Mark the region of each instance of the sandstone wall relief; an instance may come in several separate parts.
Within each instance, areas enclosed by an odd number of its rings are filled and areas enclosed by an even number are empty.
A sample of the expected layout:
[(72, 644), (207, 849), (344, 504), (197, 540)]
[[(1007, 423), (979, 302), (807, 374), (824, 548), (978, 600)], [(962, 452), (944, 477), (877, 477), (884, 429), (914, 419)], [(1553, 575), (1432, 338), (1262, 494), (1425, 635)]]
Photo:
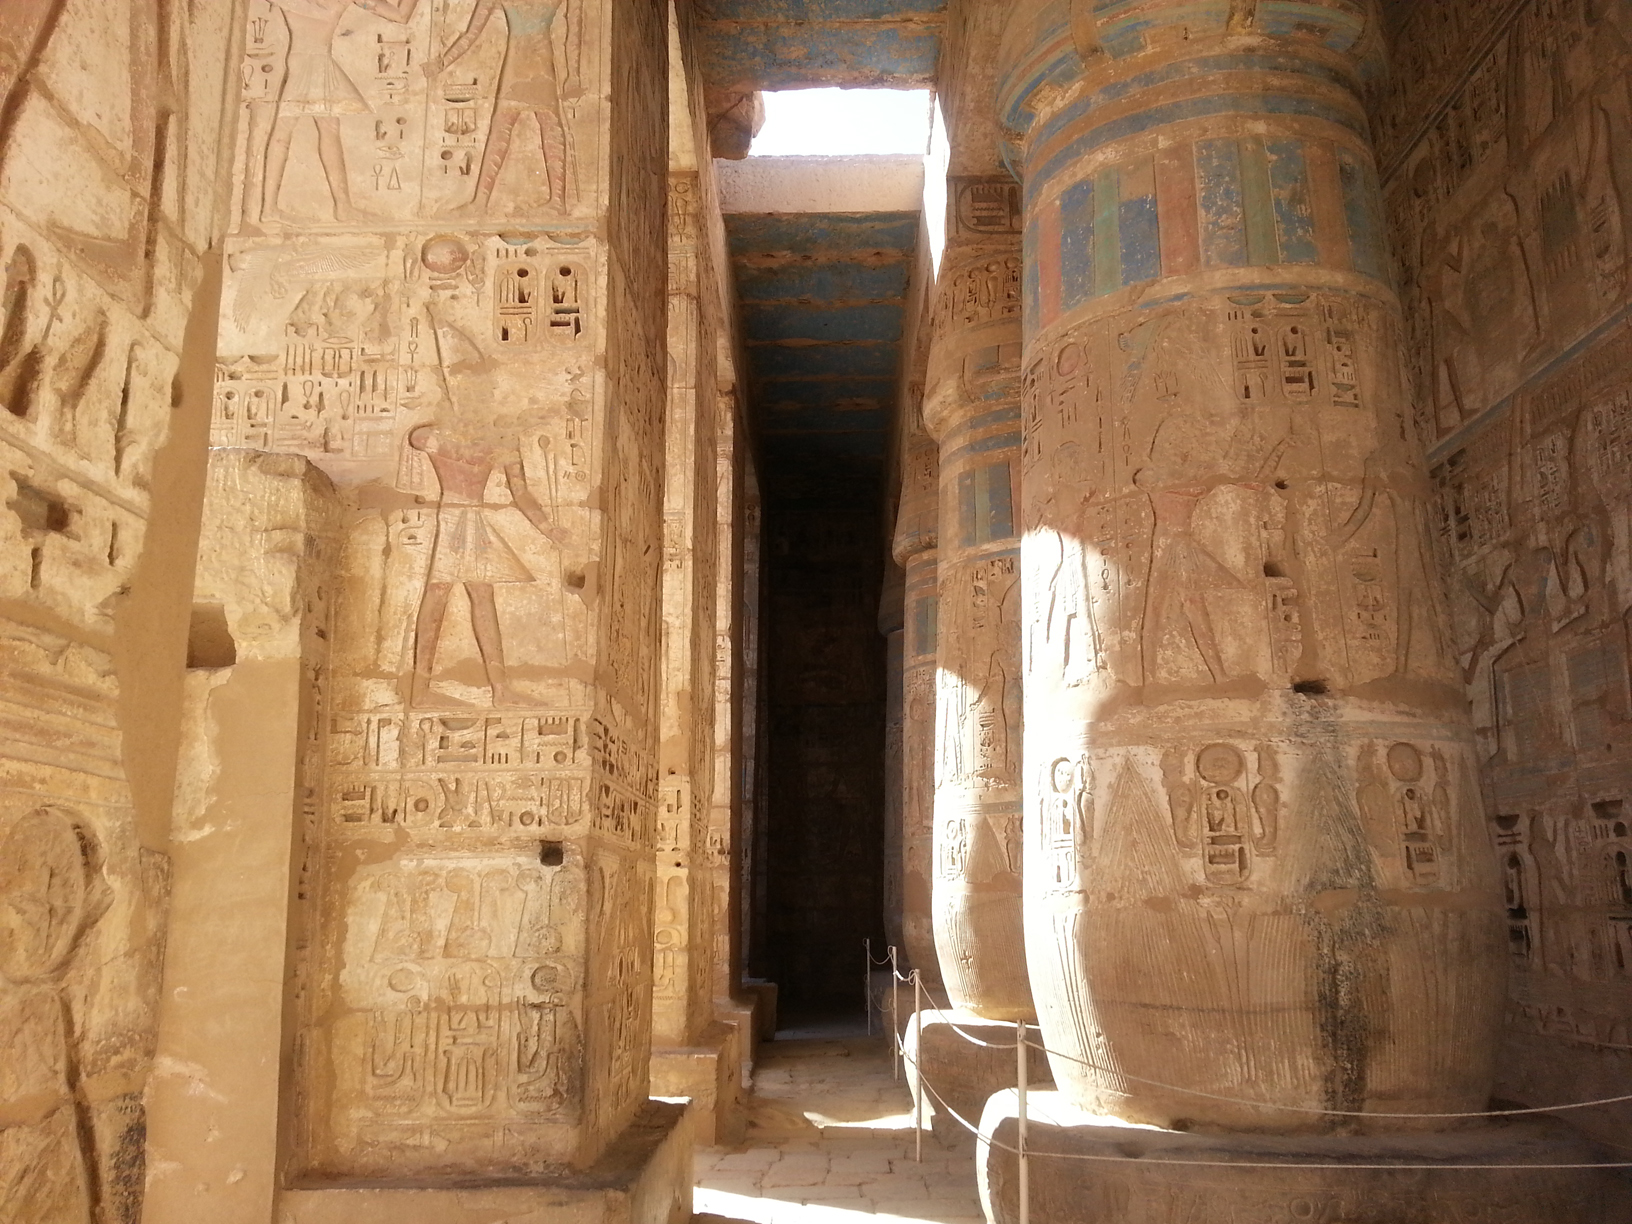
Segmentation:
[[(1625, 5), (1518, 2), (1494, 14), (1463, 5), (1431, 6), (1413, 20), (1437, 23), (1430, 39), (1412, 25), (1396, 41), (1403, 56), (1435, 55), (1446, 67), (1437, 98), (1393, 97), (1378, 115), (1386, 140), (1387, 196), (1406, 310), (1410, 364), (1437, 493), (1433, 543), (1448, 575), (1455, 651), (1474, 715), (1485, 807), (1506, 883), (1511, 981), (1503, 1092), (1549, 1100), (1589, 1078), (1604, 1088), (1632, 1082), (1626, 1061), (1625, 900), (1618, 886), (1623, 808), (1632, 789), (1628, 768), (1628, 639), (1632, 594), (1626, 453), (1632, 417), (1620, 384), (1629, 353), (1626, 325), (1629, 101), (1624, 82), (1632, 15)], [(1626, 1115), (1608, 1110), (1583, 1120), (1610, 1135)]]
[[(346, 513), (316, 820), (295, 1089), (297, 1164), (310, 1175), (398, 1175), (438, 1171), (543, 1172), (593, 1160), (645, 1094), (652, 961), (651, 847), (658, 832), (657, 665), (661, 541), (662, 297), (662, 200), (663, 102), (641, 84), (661, 62), (663, 26), (637, 5), (590, 10), (575, 2), (251, 0), (246, 20), (235, 234), (228, 246), (212, 443), (305, 454), (339, 485)], [(623, 208), (613, 233), (597, 227), (614, 197)]]
[(1035, 1013), (1026, 976), (1022, 912), (1023, 709), (1021, 651), (1023, 616), (1017, 492), (1022, 442), (1020, 398), (1022, 279), (1017, 185), (1001, 179), (953, 179), (948, 202), (948, 237), (932, 317), (923, 417), (938, 446), (938, 590), (934, 919), (943, 977), (952, 1004), (992, 1020), (1030, 1017)]
[[(142, 1207), (146, 1089), (151, 1068), (170, 877), (162, 836), (167, 814), (154, 788), (132, 789), (133, 776), (163, 777), (166, 760), (126, 760), (153, 746), (132, 719), (161, 722), (177, 712), (138, 684), (126, 648), (131, 591), (144, 599), (143, 554), (170, 527), (164, 516), (189, 512), (153, 481), (155, 463), (182, 408), (175, 381), (188, 354), (183, 339), (208, 247), (221, 231), (219, 125), (234, 23), (230, 7), (197, 12), (157, 0), (76, 7), (62, 0), (35, 0), (0, 11), (0, 451), (7, 474), (0, 495), (0, 668), (5, 675), (0, 753), (0, 1023), (9, 1038), (0, 1076), (0, 1201), (19, 1224), (136, 1220)], [(180, 662), (185, 625), (179, 621), (152, 634)]]

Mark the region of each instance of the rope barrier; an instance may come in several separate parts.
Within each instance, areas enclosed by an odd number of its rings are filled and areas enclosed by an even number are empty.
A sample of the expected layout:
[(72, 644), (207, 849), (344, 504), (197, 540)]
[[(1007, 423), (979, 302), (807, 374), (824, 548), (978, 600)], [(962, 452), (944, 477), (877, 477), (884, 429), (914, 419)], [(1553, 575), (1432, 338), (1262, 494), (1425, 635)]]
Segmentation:
[[(1037, 1157), (1117, 1164), (1161, 1164), (1186, 1167), (1392, 1171), (1465, 1171), (1632, 1170), (1632, 1161), (1546, 1164), (1377, 1163), (1272, 1161), (1204, 1161), (1153, 1156), (1139, 1157), (1039, 1151), (1027, 1145), (1023, 1151), (983, 1135), (980, 1129), (949, 1107), (943, 1094), (926, 1078), (918, 1058), (909, 1053), (893, 1016), (890, 1035), (898, 1058), (916, 1073), (920, 1090), (981, 1143), (1022, 1158)], [(1239, 1105), (1325, 1115), (1408, 1119), (1502, 1117), (1550, 1113), (1565, 1109), (1589, 1108), (1632, 1100), (1632, 1095), (1553, 1107), (1459, 1113), (1423, 1113), (1407, 1114), (1313, 1109), (1305, 1107), (1282, 1106), (1202, 1092), (1111, 1071), (1070, 1055), (1057, 1055), (1099, 1071), (1165, 1089)], [(1000, 1046), (974, 1039), (948, 1020), (947, 1025), (967, 1042), (988, 1048), (1017, 1049), (1020, 1042)], [(1026, 1039), (1024, 1046), (1054, 1058), (1057, 1053)], [(921, 989), (918, 969), (900, 980)], [(913, 1117), (920, 1134), (919, 1158), (921, 1162), (921, 1123), (916, 1106)]]
[(1182, 1087), (1106, 1068), (1079, 1057), (1048, 1049), (1034, 1042), (1027, 1042), (1028, 1046), (1052, 1058), (1057, 1057), (1118, 1078), (1189, 1095), (1248, 1107), (1306, 1114), (1351, 1117), (1400, 1119), (1467, 1119), (1489, 1117), (1506, 1117), (1547, 1114), (1570, 1110), (1593, 1108), (1632, 1101), (1632, 1094), (1546, 1107), (1460, 1112), (1411, 1112), (1361, 1111), (1305, 1107), (1256, 1101)]

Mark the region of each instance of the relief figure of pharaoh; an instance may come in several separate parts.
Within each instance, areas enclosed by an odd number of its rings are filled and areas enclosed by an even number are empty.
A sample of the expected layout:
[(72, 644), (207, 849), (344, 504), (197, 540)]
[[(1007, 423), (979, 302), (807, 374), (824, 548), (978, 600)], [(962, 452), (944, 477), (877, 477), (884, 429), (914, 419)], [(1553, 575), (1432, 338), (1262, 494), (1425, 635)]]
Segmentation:
[(540, 534), (560, 546), (568, 542), (565, 530), (554, 525), (528, 484), (524, 466), (514, 446), (503, 448), (484, 438), (467, 436), (456, 428), (422, 425), (407, 434), (408, 466), (419, 455), (434, 472), (439, 492), (429, 569), (415, 625), (410, 705), (421, 709), (433, 703), (432, 680), (438, 646), (454, 586), (463, 586), (469, 603), (472, 630), (483, 663), (495, 708), (522, 704), (510, 688), (495, 595), (496, 585), (535, 582), (536, 578), (494, 525), (494, 516), (507, 506), (486, 504), (486, 489), (495, 467), (503, 471), (513, 505)]
[(353, 5), (403, 25), (411, 20), (420, 0), (271, 0), (284, 16), (289, 36), (286, 70), (267, 147), (263, 185), (262, 217), (280, 219), (279, 199), (294, 136), (303, 118), (311, 120), (317, 132), (319, 159), (330, 189), (334, 220), (343, 223), (364, 220), (368, 214), (353, 204), (339, 122), (341, 116), (371, 113), (372, 108), (332, 53), (341, 20)]
[(502, 8), (509, 33), (498, 85), (497, 99), (472, 200), (446, 210), (448, 215), (479, 216), (486, 210), (509, 153), (515, 127), (524, 115), (532, 115), (538, 126), (547, 175), (546, 200), (565, 210), (567, 206), (569, 143), (562, 102), (563, 92), (574, 97), (577, 84), (568, 71), (564, 92), (556, 60), (555, 29), (557, 19), (569, 20), (566, 0), (479, 0), (463, 33), (439, 57), (426, 63), (424, 71), (433, 78), (465, 55), (479, 39), (497, 10)]

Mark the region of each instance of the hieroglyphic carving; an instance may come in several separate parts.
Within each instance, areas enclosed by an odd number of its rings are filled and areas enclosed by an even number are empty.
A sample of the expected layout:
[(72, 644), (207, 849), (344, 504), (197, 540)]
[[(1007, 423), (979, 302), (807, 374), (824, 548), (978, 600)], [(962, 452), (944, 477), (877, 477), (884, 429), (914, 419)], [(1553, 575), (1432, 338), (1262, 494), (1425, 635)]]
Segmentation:
[[(454, 5), (406, 0), (250, 0), (243, 81), (248, 120), (239, 152), (240, 232), (229, 245), (213, 441), (305, 454), (335, 480), (347, 509), (332, 633), (335, 665), (313, 787), (317, 842), (310, 878), (297, 1075), (297, 1164), (316, 1171), (517, 1173), (592, 1161), (643, 1095), (652, 907), (642, 906), (659, 801), (655, 695), (660, 494), (662, 298), (647, 291), (661, 265), (662, 202), (643, 193), (650, 162), (661, 162), (662, 100), (647, 89), (662, 35), (633, 5), (589, 12), (574, 0), (486, 0)], [(386, 968), (357, 932), (393, 905), (421, 929)], [(599, 963), (623, 965), (611, 1011), (583, 961), (592, 950)], [(610, 240), (590, 235), (613, 195), (623, 202)], [(599, 130), (611, 106), (623, 116), (605, 166)], [(341, 868), (361, 846), (376, 865), (358, 876)], [(632, 914), (606, 909), (608, 887), (636, 906)], [(370, 1071), (329, 1077), (358, 1055)]]
[[(1091, 22), (1035, 0), (1022, 0), (1010, 19), (997, 95), (1024, 181), (1026, 332), (1020, 412), (1027, 763), (1026, 936), (1040, 1020), (1066, 1095), (1084, 1110), (1164, 1126), (1297, 1132), (1315, 1124), (1226, 1101), (1240, 1083), (1277, 1086), (1262, 1098), (1364, 1111), (1369, 1100), (1483, 1101), (1492, 1066), (1462, 1032), (1494, 1032), (1501, 957), (1494, 865), (1474, 852), (1479, 813), (1427, 528), (1429, 492), (1399, 360), (1403, 337), (1382, 248), (1381, 201), (1364, 135), (1333, 111), (1305, 126), (1279, 114), (1332, 105), (1312, 84), (1280, 79), (1226, 92), (1208, 75), (1247, 34), (1312, 74), (1334, 49), (1360, 72), (1377, 49), (1338, 0), (1307, 5), (1283, 24), (1280, 4), (1153, 5)], [(1091, 791), (1068, 846), (1064, 834), (1079, 768)], [(1365, 1036), (1384, 1014), (1396, 1043), (1385, 1052)], [(1157, 1086), (1178, 1083), (1218, 1095), (1205, 1100)], [(1426, 889), (1444, 895), (1431, 905), (1402, 900)]]
[[(0, 587), (7, 606), (0, 623), (0, 753), (7, 786), (0, 827), (0, 1023), (8, 1036), (0, 1083), (0, 1212), (22, 1224), (134, 1224), (144, 1208), (148, 1082), (158, 1024), (160, 968), (168, 921), (169, 861), (163, 851), (178, 710), (166, 684), (158, 696), (144, 680), (181, 664), (181, 648), (164, 584), (181, 580), (189, 495), (203, 455), (196, 452), (155, 483), (156, 457), (194, 407), (181, 370), (195, 292), (225, 220), (216, 207), (222, 107), (229, 90), (232, 7), (132, 3), (86, 6), (52, 0), (0, 5), (0, 452), (6, 475), (0, 494)], [(187, 362), (207, 360), (197, 332)]]
[[(593, 209), (599, 188), (595, 140), (586, 138), (601, 115), (594, 72), (584, 72), (586, 23), (575, 0), (485, 0), (457, 10), (406, 0), (250, 0), (241, 91), (247, 114), (240, 154), (240, 213), (245, 233), (266, 227), (422, 220), (443, 214), (469, 221), (491, 216), (580, 216)], [(316, 158), (303, 151), (306, 128), (315, 133)], [(536, 142), (516, 143), (517, 133), (536, 132)]]
[(570, 853), (555, 865), (515, 868), (513, 859), (402, 860), (358, 877), (349, 908), (361, 923), (339, 987), (349, 1017), (340, 1025), (358, 1029), (360, 1107), (353, 1116), (359, 1142), (380, 1151), (433, 1147), (452, 1160), (479, 1155), (520, 1163), (561, 1158), (562, 1138), (548, 1123), (575, 1121), (582, 1104), (582, 1053), (577, 1000), (584, 971), (580, 914), (584, 904), (584, 871)]

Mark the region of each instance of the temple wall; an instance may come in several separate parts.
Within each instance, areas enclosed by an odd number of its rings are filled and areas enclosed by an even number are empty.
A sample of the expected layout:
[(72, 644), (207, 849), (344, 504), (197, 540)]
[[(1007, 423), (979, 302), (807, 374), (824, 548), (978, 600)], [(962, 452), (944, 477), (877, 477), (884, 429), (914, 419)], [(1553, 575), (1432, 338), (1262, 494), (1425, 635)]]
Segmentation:
[(6, 474), (0, 493), (0, 1026), (0, 1212), (19, 1224), (93, 1220), (129, 1224), (140, 1216), (147, 1157), (143, 1146), (172, 874), (169, 810), (181, 730), (192, 575), (203, 487), (218, 243), (226, 219), (222, 146), (235, 67), (239, 5), (184, 6), (159, 0), (30, 0), (0, 6), (0, 446)]
[[(1539, 1105), (1632, 1092), (1632, 812), (1632, 728), (1627, 659), (1632, 620), (1632, 409), (1626, 193), (1632, 188), (1632, 4), (1522, 0), (1498, 4), (1454, 2), (1414, 6), (1393, 31), (1394, 77), (1374, 116), (1408, 329), (1407, 355), (1416, 384), (1417, 424), (1438, 490), (1436, 545), (1449, 582), (1457, 657), (1475, 717), (1485, 806), (1505, 877), (1511, 974), (1500, 1095)], [(1606, 1138), (1624, 1141), (1632, 1110), (1573, 1113), (1571, 1119)]]

